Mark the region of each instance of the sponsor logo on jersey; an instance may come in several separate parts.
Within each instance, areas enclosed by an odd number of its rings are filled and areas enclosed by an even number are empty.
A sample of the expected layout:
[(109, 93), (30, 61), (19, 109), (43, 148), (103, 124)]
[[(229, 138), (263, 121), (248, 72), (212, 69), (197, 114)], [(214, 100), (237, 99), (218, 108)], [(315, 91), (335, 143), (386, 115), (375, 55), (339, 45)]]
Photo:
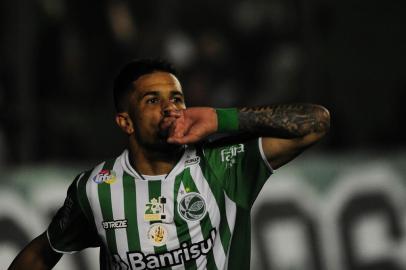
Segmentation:
[(116, 229), (127, 228), (127, 222), (129, 222), (125, 219), (121, 219), (123, 220), (104, 221), (103, 220), (102, 225), (105, 230), (112, 229)]
[(99, 184), (103, 183), (112, 184), (117, 180), (116, 173), (112, 170), (102, 169), (99, 173), (95, 175), (92, 179), (95, 183)]
[(239, 153), (243, 153), (244, 151), (244, 145), (242, 144), (237, 144), (239, 145), (234, 145), (232, 146), (221, 150), (221, 162), (226, 164), (227, 167), (231, 167), (236, 163), (236, 159), (235, 158)]
[(207, 211), (206, 207), (206, 203), (203, 197), (198, 193), (194, 192), (189, 192), (191, 193), (187, 193), (183, 196), (178, 204), (178, 212), (179, 214), (184, 220), (189, 221), (198, 221), (202, 219), (205, 215)]
[(202, 256), (207, 255), (213, 248), (216, 237), (216, 230), (214, 227), (210, 232), (207, 238), (202, 241), (191, 244), (186, 243), (188, 242), (183, 242), (178, 249), (173, 250), (159, 254), (149, 254), (147, 255), (142, 252), (128, 252), (127, 255), (128, 262), (130, 263), (131, 269), (135, 270), (154, 269), (159, 269), (168, 268), (172, 266), (183, 264), (189, 261), (195, 260)]
[(156, 246), (161, 246), (165, 245), (168, 237), (168, 232), (166, 228), (163, 224), (159, 223), (155, 223), (151, 225), (148, 231), (148, 238), (153, 245)]
[(201, 157), (197, 156), (186, 160), (185, 163), (185, 167), (190, 166), (196, 164), (198, 164), (200, 162), (200, 158)]
[(158, 197), (158, 199), (154, 198), (152, 198), (145, 206), (146, 208), (144, 214), (144, 220), (147, 221), (159, 221), (166, 220), (167, 218), (165, 211), (166, 198), (162, 196)]

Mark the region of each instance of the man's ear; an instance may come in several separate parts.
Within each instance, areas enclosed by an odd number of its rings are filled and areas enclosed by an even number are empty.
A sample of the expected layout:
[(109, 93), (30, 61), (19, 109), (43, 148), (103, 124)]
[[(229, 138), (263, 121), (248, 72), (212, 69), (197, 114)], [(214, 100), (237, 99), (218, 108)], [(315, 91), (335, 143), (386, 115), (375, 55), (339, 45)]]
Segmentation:
[(115, 120), (117, 124), (127, 135), (130, 135), (135, 132), (134, 131), (133, 123), (127, 112), (119, 112), (121, 113), (117, 113), (115, 117)]

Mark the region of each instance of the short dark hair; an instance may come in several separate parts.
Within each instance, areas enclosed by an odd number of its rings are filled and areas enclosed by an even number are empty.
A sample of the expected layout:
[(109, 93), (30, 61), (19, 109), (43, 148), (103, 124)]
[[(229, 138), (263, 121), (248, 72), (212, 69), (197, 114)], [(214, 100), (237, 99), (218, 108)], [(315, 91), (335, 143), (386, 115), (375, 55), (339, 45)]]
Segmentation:
[(161, 59), (140, 59), (134, 60), (128, 63), (121, 69), (119, 73), (116, 77), (114, 81), (113, 91), (115, 107), (117, 112), (122, 112), (127, 110), (128, 102), (128, 96), (132, 89), (131, 84), (133, 82), (143, 75), (159, 71), (167, 72), (177, 76), (177, 73), (175, 69), (172, 64), (165, 60)]

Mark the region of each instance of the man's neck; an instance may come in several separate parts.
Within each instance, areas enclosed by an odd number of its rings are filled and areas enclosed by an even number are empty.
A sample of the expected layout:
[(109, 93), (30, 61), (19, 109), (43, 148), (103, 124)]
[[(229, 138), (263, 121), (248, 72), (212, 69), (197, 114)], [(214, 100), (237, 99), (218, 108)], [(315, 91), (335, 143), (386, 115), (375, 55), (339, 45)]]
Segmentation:
[(179, 160), (183, 153), (184, 147), (180, 146), (176, 148), (175, 147), (169, 151), (166, 149), (153, 149), (142, 147), (139, 144), (130, 142), (129, 147), (129, 156), (130, 162), (134, 169), (139, 173), (145, 175), (159, 175), (168, 174), (174, 167)]

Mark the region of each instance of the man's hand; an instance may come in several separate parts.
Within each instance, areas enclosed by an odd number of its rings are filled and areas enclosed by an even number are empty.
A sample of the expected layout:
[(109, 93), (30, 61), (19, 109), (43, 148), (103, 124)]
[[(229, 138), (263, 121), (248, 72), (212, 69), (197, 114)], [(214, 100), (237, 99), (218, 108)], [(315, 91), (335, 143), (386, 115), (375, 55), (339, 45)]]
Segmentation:
[(195, 143), (203, 139), (209, 135), (215, 133), (217, 130), (217, 116), (216, 112), (214, 108), (206, 107), (194, 107), (179, 111), (170, 111), (168, 117), (168, 121), (164, 121), (161, 128), (169, 127), (169, 135), (167, 139), (168, 143), (180, 144), (184, 144)]

